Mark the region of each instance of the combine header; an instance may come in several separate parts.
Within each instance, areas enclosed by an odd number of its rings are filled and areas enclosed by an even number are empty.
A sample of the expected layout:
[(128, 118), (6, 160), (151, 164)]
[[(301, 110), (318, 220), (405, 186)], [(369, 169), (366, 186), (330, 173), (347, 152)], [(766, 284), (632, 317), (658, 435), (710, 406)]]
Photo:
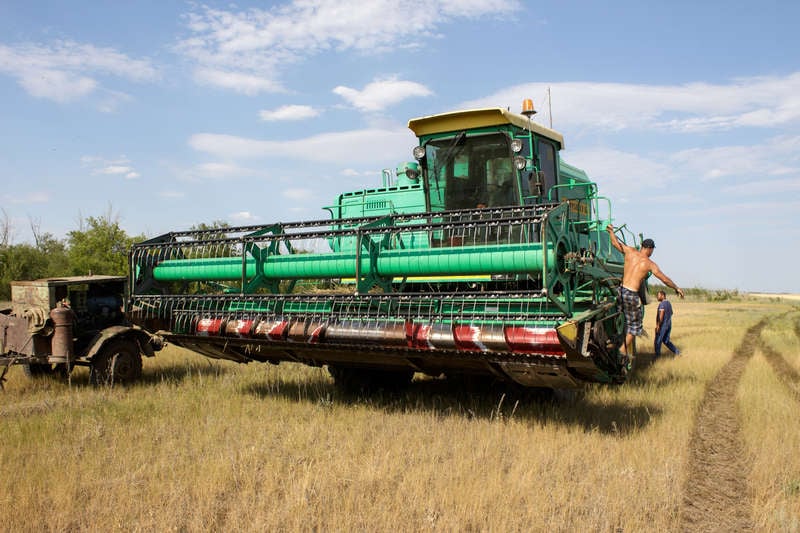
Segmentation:
[(415, 161), (400, 165), (394, 175), (385, 170), (383, 186), (339, 195), (326, 220), (174, 232), (134, 245), (130, 253), (129, 314), (134, 321), (170, 342), (210, 357), (240, 362), (292, 361), (327, 366), (337, 383), (347, 385), (393, 384), (410, 380), (416, 371), (434, 376), (487, 375), (531, 387), (574, 388), (589, 382), (622, 382), (628, 373), (618, 349), (623, 341), (623, 319), (615, 305), (623, 257), (611, 246), (605, 228), (610, 219), (610, 203), (601, 197), (585, 173), (560, 161), (561, 135), (530, 120), (530, 112), (524, 116), (501, 109), (479, 109), (424, 117), (408, 122), (420, 141), (413, 151)]

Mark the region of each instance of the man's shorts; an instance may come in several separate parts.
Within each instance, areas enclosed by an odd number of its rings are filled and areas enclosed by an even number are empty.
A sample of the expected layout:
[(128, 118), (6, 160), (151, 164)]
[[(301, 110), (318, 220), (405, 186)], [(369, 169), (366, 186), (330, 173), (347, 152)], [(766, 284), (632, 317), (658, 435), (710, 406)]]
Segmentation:
[(626, 332), (636, 336), (642, 335), (643, 331), (641, 304), (641, 300), (638, 293), (620, 285), (619, 292), (622, 311), (625, 317), (626, 327)]

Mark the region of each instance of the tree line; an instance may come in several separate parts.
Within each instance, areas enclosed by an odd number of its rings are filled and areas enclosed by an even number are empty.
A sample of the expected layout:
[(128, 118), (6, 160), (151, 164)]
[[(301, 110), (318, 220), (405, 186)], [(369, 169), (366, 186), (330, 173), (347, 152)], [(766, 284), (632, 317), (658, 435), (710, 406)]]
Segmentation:
[(144, 235), (130, 236), (120, 227), (118, 219), (110, 209), (106, 214), (96, 217), (79, 218), (77, 229), (68, 232), (64, 239), (60, 239), (49, 233), (41, 231), (39, 224), (31, 220), (33, 243), (13, 244), (13, 229), (7, 213), (2, 209), (0, 221), (0, 300), (10, 300), (10, 282), (17, 280), (30, 280), (50, 277), (97, 274), (112, 275), (126, 275), (128, 250), (133, 243), (144, 239)]
[[(10, 282), (54, 277), (97, 274), (102, 275), (128, 275), (128, 253), (132, 245), (148, 238), (143, 234), (130, 237), (120, 226), (118, 217), (110, 207), (105, 214), (95, 217), (79, 217), (77, 229), (68, 232), (64, 239), (59, 239), (49, 233), (41, 231), (39, 223), (31, 219), (30, 226), (34, 239), (33, 243), (13, 244), (13, 228), (6, 211), (0, 208), (0, 300), (10, 300)], [(191, 226), (191, 231), (220, 230), (216, 237), (223, 237), (229, 224), (219, 219), (209, 223), (201, 223)]]

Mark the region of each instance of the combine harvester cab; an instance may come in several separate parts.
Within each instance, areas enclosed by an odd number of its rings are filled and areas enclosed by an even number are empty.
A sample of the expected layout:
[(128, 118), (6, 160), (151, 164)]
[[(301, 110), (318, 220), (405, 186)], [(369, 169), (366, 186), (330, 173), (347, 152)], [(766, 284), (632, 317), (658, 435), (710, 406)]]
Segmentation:
[(171, 342), (210, 357), (242, 362), (294, 362), (328, 366), (337, 383), (365, 385), (407, 382), (416, 371), (430, 375), (485, 375), (531, 387), (576, 388), (590, 382), (621, 383), (628, 374), (619, 351), (625, 335), (616, 297), (624, 258), (611, 245), (605, 229), (611, 219), (610, 206), (584, 172), (559, 160), (564, 138), (556, 132), (531, 121), (532, 105), (527, 101), (522, 115), (502, 109), (478, 109), (417, 118), (408, 123), (420, 141), (413, 151), (415, 161), (401, 165), (394, 176), (385, 171), (383, 186), (339, 195), (326, 220), (169, 233), (133, 246), (130, 255), (129, 309), (133, 320)]

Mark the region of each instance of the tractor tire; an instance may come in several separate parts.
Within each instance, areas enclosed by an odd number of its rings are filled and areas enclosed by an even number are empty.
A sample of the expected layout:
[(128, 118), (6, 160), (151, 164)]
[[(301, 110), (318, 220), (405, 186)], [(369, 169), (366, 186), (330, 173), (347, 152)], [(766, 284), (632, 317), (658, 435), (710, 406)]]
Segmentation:
[(142, 373), (142, 360), (138, 345), (134, 340), (118, 339), (111, 341), (98, 352), (91, 360), (90, 380), (93, 385), (105, 385), (112, 386), (117, 384), (122, 385), (130, 384), (140, 380)]

